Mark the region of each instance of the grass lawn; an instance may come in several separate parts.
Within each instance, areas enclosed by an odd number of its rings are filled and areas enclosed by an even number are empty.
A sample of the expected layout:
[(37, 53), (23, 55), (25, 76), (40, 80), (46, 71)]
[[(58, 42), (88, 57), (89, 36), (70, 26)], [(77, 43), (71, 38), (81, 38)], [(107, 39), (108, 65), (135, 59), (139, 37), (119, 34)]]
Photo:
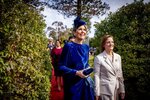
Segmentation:
[[(93, 55), (89, 55), (89, 63), (90, 67), (93, 67), (94, 60), (94, 56)], [(93, 78), (94, 74), (94, 71), (93, 74), (92, 72), (90, 76)]]

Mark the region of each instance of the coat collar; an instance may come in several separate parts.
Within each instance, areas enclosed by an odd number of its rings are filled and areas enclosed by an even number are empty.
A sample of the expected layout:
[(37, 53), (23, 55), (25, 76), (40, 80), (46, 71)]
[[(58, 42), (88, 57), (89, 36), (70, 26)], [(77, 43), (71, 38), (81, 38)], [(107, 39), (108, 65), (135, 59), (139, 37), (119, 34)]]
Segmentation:
[[(112, 69), (115, 74), (116, 72), (115, 67), (113, 63), (115, 62), (113, 61), (112, 63), (107, 56), (107, 55), (106, 51), (103, 51), (103, 56), (105, 60), (104, 60)], [(115, 61), (115, 56), (113, 51), (113, 58)]]

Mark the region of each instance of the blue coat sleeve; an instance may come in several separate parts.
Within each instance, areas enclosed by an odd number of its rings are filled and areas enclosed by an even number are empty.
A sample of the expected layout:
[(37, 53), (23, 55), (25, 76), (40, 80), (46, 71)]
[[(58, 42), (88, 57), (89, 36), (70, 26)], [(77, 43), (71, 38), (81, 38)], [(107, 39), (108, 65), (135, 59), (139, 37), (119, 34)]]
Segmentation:
[(63, 75), (68, 74), (75, 75), (77, 70), (73, 69), (72, 69), (70, 65), (71, 65), (71, 58), (72, 60), (71, 56), (71, 52), (70, 52), (72, 48), (71, 49), (71, 45), (70, 45), (67, 43), (66, 43), (63, 48), (60, 60), (59, 65), (59, 69), (62, 73)]

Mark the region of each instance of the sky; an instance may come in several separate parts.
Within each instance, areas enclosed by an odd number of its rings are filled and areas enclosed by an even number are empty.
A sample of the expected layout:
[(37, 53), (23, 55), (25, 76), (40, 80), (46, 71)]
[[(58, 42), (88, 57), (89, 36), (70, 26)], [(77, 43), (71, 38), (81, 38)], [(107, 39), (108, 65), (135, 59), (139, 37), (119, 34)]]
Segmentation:
[[(44, 18), (47, 25), (46, 29), (48, 26), (54, 27), (52, 25), (52, 23), (55, 21), (59, 21), (63, 22), (64, 25), (67, 25), (67, 28), (72, 28), (73, 26), (73, 21), (75, 18), (76, 17), (71, 17), (67, 18), (66, 16), (66, 18), (61, 14), (59, 13), (55, 10), (51, 9), (47, 7), (45, 7), (45, 9), (42, 13), (42, 14), (47, 17)], [(118, 9), (124, 5), (132, 3), (134, 0), (101, 0), (107, 3), (108, 5), (109, 3), (110, 9), (107, 13), (109, 13), (109, 11), (114, 12), (118, 10)], [(92, 24), (91, 25), (91, 30), (89, 31), (92, 31), (88, 33), (88, 36), (92, 38), (93, 36), (94, 38), (94, 35), (95, 29), (93, 25), (96, 23), (94, 22), (100, 22), (100, 21), (105, 19), (106, 16), (107, 18), (107, 14), (104, 15), (99, 17), (99, 18), (95, 16), (90, 20)], [(148, 1), (150, 0), (145, 0)]]

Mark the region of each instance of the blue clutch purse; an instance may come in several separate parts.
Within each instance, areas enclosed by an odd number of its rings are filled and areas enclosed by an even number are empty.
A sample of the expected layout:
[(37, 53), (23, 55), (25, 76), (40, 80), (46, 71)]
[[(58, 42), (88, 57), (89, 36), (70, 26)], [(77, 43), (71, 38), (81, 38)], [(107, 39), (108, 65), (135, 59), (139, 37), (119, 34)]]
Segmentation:
[(93, 72), (94, 69), (92, 68), (87, 68), (89, 69), (85, 69), (83, 72), (84, 75), (88, 75)]

